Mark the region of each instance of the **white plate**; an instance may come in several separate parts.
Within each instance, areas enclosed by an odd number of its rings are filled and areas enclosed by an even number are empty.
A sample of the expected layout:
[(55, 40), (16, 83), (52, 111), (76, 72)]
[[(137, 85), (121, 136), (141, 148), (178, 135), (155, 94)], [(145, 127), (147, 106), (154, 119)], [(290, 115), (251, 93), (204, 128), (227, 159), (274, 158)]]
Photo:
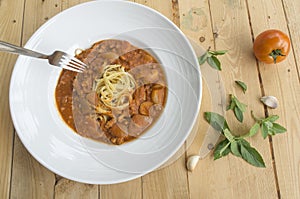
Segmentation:
[(159, 120), (144, 134), (140, 138), (120, 146), (111, 146), (83, 138), (76, 134), (62, 121), (56, 108), (54, 94), (56, 84), (61, 70), (55, 67), (47, 65), (47, 61), (20, 56), (16, 63), (11, 80), (10, 91), (10, 106), (12, 118), (17, 132), (25, 147), (39, 162), (52, 171), (62, 176), (76, 181), (94, 184), (109, 184), (127, 181), (136, 178), (152, 171), (168, 160), (179, 148), (184, 142), (191, 130), (200, 107), (202, 83), (196, 56), (190, 44), (184, 35), (174, 24), (161, 14), (147, 7), (135, 3), (123, 1), (94, 1), (75, 6), (55, 16), (37, 30), (27, 43), (25, 47), (47, 53), (51, 53), (56, 49), (65, 51), (73, 55), (76, 48), (87, 48), (97, 41), (104, 39), (113, 38), (127, 40), (138, 47), (147, 49), (153, 53), (163, 65), (166, 72), (168, 87), (168, 97), (165, 109)]

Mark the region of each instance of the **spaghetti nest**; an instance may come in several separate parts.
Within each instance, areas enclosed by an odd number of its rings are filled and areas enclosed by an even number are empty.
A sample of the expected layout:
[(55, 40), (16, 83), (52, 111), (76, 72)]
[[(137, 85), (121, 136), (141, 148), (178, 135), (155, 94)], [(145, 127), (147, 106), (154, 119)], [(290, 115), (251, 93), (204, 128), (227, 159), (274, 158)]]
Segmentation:
[(106, 106), (111, 109), (122, 109), (128, 106), (130, 98), (136, 87), (136, 83), (132, 75), (125, 71), (121, 65), (108, 65), (104, 67), (104, 71), (100, 78), (95, 80), (94, 89), (102, 103)]

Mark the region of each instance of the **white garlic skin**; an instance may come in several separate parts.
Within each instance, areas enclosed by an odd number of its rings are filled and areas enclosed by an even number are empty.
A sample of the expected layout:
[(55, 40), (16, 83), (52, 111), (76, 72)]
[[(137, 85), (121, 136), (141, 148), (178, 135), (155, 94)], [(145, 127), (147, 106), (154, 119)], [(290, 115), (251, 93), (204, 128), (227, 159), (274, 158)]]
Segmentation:
[(189, 171), (191, 171), (192, 172), (195, 168), (200, 158), (200, 156), (196, 155), (192, 155), (194, 156), (190, 156), (188, 159), (186, 166), (188, 170)]
[(274, 109), (278, 107), (278, 103), (279, 103), (276, 97), (272, 96), (264, 96), (260, 98), (261, 102), (267, 106)]

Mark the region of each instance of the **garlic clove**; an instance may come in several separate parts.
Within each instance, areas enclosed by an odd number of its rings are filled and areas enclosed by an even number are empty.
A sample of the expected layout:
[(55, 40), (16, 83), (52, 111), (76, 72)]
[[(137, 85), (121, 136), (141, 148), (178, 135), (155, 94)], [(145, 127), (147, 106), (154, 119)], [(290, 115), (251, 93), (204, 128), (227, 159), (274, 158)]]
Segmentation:
[(186, 164), (187, 170), (192, 172), (195, 168), (200, 158), (200, 156), (198, 155), (194, 155), (189, 157), (187, 162)]
[(264, 96), (260, 98), (261, 102), (267, 106), (274, 109), (278, 107), (278, 101), (276, 97), (272, 96)]

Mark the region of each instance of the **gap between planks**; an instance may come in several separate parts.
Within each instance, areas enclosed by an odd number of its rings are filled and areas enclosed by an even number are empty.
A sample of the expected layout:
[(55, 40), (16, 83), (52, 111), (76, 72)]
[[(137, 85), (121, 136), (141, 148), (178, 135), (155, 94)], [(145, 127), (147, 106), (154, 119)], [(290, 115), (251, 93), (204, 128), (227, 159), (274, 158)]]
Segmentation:
[[(12, 184), (13, 172), (14, 158), (15, 142), (15, 135), (16, 133), (15, 128), (13, 125), (13, 129), (12, 144), (12, 149), (11, 166), (10, 180), (9, 189), (9, 198), (11, 198)], [(23, 5), (23, 7), (22, 12), (23, 10), (22, 16), (22, 20), (20, 36), (20, 41), (19, 45), (22, 46), (23, 40), (24, 21), (25, 13), (25, 8), (26, 0), (24, 0)], [(0, 1), (0, 7), (1, 5), (1, 0)]]
[[(268, 16), (267, 15), (268, 19), (270, 19), (270, 15), (274, 17), (276, 16), (276, 22), (278, 23), (274, 23), (274, 20), (270, 25), (269, 22), (265, 28), (275, 27), (276, 28), (283, 29), (287, 28), (285, 30), (288, 34), (290, 38), (291, 42), (291, 51), (290, 53), (294, 60), (290, 62), (291, 66), (295, 63), (296, 72), (295, 76), (299, 83), (300, 78), (299, 75), (299, 69), (297, 63), (297, 55), (296, 57), (297, 50), (295, 49), (297, 45), (296, 42), (296, 37), (294, 38), (295, 40), (293, 44), (292, 40), (293, 42), (293, 37), (292, 32), (293, 28), (295, 29), (291, 23), (289, 21), (289, 17), (287, 16), (293, 16), (294, 12), (287, 12), (289, 11), (288, 4), (289, 6), (288, 1), (286, 2), (287, 6), (288, 7), (285, 7), (285, 3), (281, 0), (275, 5), (279, 5), (277, 11), (277, 12), (280, 11), (278, 15), (272, 12), (275, 12), (273, 11), (267, 12)], [(278, 139), (276, 138), (269, 137), (270, 148), (272, 157), (272, 161), (275, 180), (276, 184), (277, 194), (278, 198), (281, 198), (281, 196), (286, 197), (285, 195), (288, 194), (292, 194), (293, 196), (293, 192), (289, 191), (286, 190), (283, 182), (282, 181), (286, 179), (282, 177), (286, 175), (284, 170), (287, 168), (282, 169), (284, 168), (281, 166), (281, 159), (280, 154), (278, 154), (279, 149), (278, 148), (278, 147), (282, 147), (278, 145)], [(267, 81), (270, 76), (272, 75), (268, 75), (263, 68), (259, 73), (261, 80), (261, 82)], [(268, 92), (268, 88), (269, 89), (274, 92), (274, 90), (275, 86), (271, 86), (267, 84), (262, 89), (262, 93)], [(266, 118), (271, 112), (272, 114), (273, 110), (268, 110), (265, 106), (265, 114)], [(290, 133), (293, 133), (292, 128), (288, 128), (288, 133), (292, 136)], [(247, 7), (248, 11), (248, 15), (250, 16), (250, 11), (251, 7), (249, 6)], [(277, 97), (282, 98), (284, 104), (284, 99), (283, 94), (281, 97), (279, 93), (275, 93), (279, 95), (280, 96)], [(252, 33), (254, 31), (255, 27), (256, 26), (251, 26)], [(258, 69), (262, 66), (257, 62), (257, 65)], [(289, 90), (287, 88), (287, 91), (282, 93), (288, 94)], [(289, 189), (292, 184), (293, 187), (293, 183), (286, 186), (288, 187)], [(252, 3), (247, 1), (247, 5)], [(286, 63), (288, 63), (288, 59), (287, 58)], [(283, 26), (282, 26), (278, 24), (283, 24)], [(288, 69), (288, 72), (290, 72), (290, 69)], [(286, 146), (282, 146), (284, 147), (288, 147), (288, 145)], [(298, 183), (296, 182), (295, 182), (296, 185)], [(257, 26), (258, 30), (260, 30)], [(274, 160), (278, 159), (278, 161)], [(281, 181), (279, 181), (280, 178)], [(263, 5), (266, 6), (268, 5)], [(271, 7), (272, 9), (272, 4)]]
[[(273, 170), (275, 181), (276, 189), (278, 198), (281, 198), (280, 189), (278, 180), (278, 176), (277, 171), (275, 159), (274, 150), (272, 139), (272, 137), (271, 136), (267, 136), (269, 137), (269, 145), (271, 154)], [(256, 64), (259, 81), (261, 92), (262, 96), (265, 96), (265, 92), (263, 84), (262, 79), (260, 68), (257, 60), (256, 59)], [(252, 41), (253, 43), (254, 41), (254, 34), (252, 26), (251, 17), (250, 13), (249, 8), (248, 0), (246, 0), (247, 11), (249, 24), (251, 33)], [(265, 116), (268, 117), (269, 114), (266, 106), (264, 105)]]
[(291, 48), (293, 52), (296, 68), (298, 76), (299, 83), (300, 81), (300, 70), (298, 65), (296, 56), (297, 54), (295, 50), (295, 48), (293, 44), (293, 38), (291, 34), (291, 31), (289, 25), (289, 21), (287, 15), (285, 4), (284, 5), (283, 0), (281, 0), (283, 10), (286, 22), (287, 22), (287, 28), (291, 44)]

